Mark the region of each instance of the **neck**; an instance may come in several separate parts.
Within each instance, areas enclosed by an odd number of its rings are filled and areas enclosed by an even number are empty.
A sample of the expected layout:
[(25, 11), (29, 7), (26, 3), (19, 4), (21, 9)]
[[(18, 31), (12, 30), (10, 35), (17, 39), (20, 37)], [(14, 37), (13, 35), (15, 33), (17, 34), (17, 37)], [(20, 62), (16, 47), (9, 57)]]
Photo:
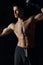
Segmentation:
[(23, 19), (19, 18), (18, 17), (18, 21), (23, 21)]

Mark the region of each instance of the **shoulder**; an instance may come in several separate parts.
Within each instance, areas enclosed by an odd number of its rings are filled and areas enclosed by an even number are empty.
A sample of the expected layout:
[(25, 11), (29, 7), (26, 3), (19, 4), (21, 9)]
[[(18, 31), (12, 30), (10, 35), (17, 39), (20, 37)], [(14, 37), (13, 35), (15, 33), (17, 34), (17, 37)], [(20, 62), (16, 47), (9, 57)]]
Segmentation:
[(14, 29), (15, 25), (14, 23), (11, 23), (7, 26), (9, 27), (7, 28)]
[(9, 26), (14, 26), (15, 24), (14, 23), (10, 23)]

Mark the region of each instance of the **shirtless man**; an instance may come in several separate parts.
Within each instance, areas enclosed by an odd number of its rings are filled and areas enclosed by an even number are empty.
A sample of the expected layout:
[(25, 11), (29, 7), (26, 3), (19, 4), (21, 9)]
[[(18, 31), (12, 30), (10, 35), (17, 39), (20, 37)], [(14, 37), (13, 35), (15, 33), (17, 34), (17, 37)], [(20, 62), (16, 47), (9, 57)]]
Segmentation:
[[(8, 25), (8, 27), (5, 28), (5, 29), (3, 29), (2, 33), (0, 34), (0, 36), (6, 35), (12, 31), (15, 33), (18, 39), (18, 42), (15, 50), (14, 65), (20, 65), (23, 62), (23, 65), (25, 64), (25, 65), (31, 65), (30, 61), (29, 60), (28, 52), (27, 51), (29, 49), (29, 40), (26, 34), (26, 30), (29, 24), (30, 25), (31, 22), (33, 22), (33, 21), (35, 22), (39, 20), (42, 20), (43, 19), (43, 8), (41, 9), (42, 13), (40, 13), (34, 16), (30, 16), (29, 19), (26, 20), (26, 21), (23, 21), (23, 18), (24, 17), (23, 14), (25, 14), (22, 12), (22, 10), (20, 10), (20, 7), (18, 5), (15, 5), (13, 6), (14, 16), (15, 16), (15, 18), (17, 18), (18, 20), (16, 24), (12, 23)], [(26, 59), (28, 59), (26, 60)], [(26, 61), (26, 62), (25, 62)]]

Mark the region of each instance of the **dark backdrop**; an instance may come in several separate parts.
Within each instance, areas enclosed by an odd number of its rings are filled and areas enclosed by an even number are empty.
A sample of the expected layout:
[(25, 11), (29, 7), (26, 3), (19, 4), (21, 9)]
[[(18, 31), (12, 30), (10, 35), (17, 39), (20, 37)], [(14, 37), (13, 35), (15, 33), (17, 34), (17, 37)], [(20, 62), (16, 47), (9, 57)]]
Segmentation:
[[(14, 58), (14, 53), (16, 45), (18, 40), (13, 32), (12, 32), (6, 36), (0, 37), (0, 65), (4, 65), (2, 64), (7, 65), (13, 65), (13, 58), (14, 60), (13, 56)], [(0, 28), (1, 26), (3, 30), (6, 26), (7, 28), (7, 25), (11, 24), (10, 23), (15, 21), (14, 15), (13, 14), (12, 5), (14, 1), (12, 0), (0, 0)], [(43, 21), (38, 21), (40, 22), (36, 23), (36, 30), (35, 34), (36, 44), (37, 53), (38, 59), (38, 65), (42, 65), (41, 64), (43, 65), (43, 30), (42, 32), (43, 28)], [(42, 4), (43, 0), (35, 0), (37, 1), (31, 0), (31, 2), (38, 3), (42, 6), (43, 6)], [(24, 0), (23, 3), (25, 2)], [(28, 11), (29, 11), (29, 10), (28, 9)], [(27, 13), (26, 14), (27, 16)], [(28, 14), (28, 16), (29, 16), (29, 15)]]

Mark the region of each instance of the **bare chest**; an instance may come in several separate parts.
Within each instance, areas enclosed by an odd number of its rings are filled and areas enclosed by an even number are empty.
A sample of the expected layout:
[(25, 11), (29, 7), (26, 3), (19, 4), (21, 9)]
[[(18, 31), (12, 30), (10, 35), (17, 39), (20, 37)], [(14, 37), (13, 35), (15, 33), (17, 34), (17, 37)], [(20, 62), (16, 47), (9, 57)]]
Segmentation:
[(15, 33), (18, 37), (23, 36), (23, 32), (25, 32), (25, 26), (24, 28), (23, 23), (17, 23), (15, 26), (15, 32), (14, 30)]

